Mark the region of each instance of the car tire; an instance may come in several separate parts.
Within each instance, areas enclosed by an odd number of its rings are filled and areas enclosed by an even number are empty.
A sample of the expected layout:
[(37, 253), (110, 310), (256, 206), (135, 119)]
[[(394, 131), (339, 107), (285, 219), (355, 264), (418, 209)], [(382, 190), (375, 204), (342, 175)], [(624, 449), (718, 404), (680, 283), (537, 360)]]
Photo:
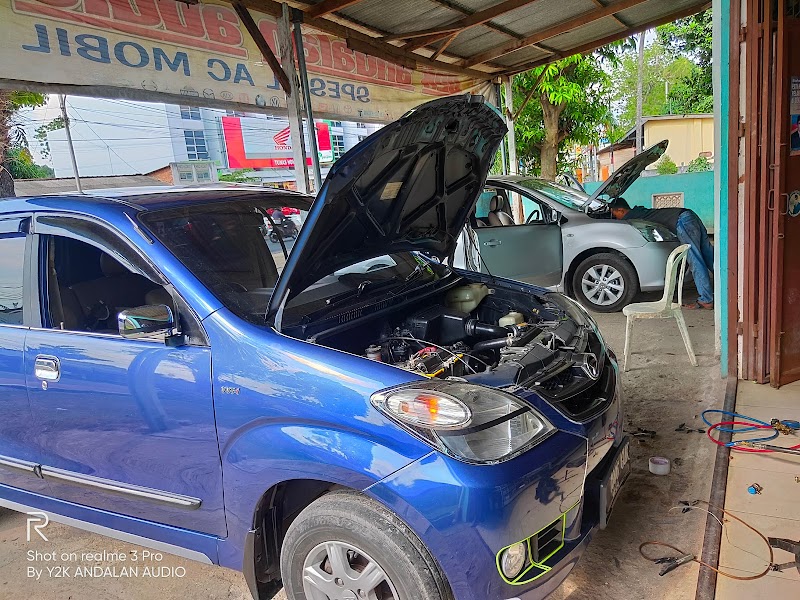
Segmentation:
[[(376, 598), (380, 600), (452, 600), (452, 594), (438, 566), (419, 538), (393, 513), (373, 500), (354, 492), (336, 491), (320, 497), (300, 513), (290, 526), (283, 541), (281, 555), (281, 572), (286, 595), (289, 600), (313, 600), (312, 589), (319, 590), (330, 597)], [(369, 582), (370, 590), (360, 589), (358, 577), (368, 567), (376, 575), (371, 581), (382, 580), (376, 586)], [(330, 560), (330, 552), (340, 560)], [(334, 593), (325, 593), (328, 588)], [(346, 595), (348, 589), (353, 593)]]
[(605, 313), (616, 312), (632, 302), (639, 291), (639, 284), (637, 274), (634, 268), (626, 259), (612, 253), (598, 253), (583, 260), (574, 271), (572, 281), (572, 291), (575, 298), (588, 309), (598, 312)]

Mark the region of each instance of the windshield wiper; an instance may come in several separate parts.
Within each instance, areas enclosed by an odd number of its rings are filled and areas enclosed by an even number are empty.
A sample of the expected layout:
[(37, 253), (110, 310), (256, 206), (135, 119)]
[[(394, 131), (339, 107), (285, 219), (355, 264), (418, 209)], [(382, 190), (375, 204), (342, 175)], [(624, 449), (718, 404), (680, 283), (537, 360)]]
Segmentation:
[(363, 281), (355, 288), (332, 296), (326, 300), (326, 305), (330, 307), (337, 305), (346, 300), (359, 297), (368, 289), (371, 291), (392, 285), (399, 281), (399, 277), (395, 276), (389, 279), (376, 281), (367, 279)]
[(404, 282), (409, 282), (418, 277), (422, 273), (424, 269), (427, 265), (423, 265), (422, 263), (418, 263), (416, 267), (404, 278)]

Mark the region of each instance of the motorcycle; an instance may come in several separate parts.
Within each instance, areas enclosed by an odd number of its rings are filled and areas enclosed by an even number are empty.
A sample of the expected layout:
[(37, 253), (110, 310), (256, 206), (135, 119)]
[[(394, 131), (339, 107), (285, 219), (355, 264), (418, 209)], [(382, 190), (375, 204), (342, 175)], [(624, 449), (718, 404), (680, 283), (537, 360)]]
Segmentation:
[(274, 224), (269, 234), (270, 241), (277, 243), (280, 241), (279, 235), (284, 239), (292, 239), (296, 238), (298, 234), (298, 230), (296, 225), (292, 219), (283, 215), (280, 211), (273, 211), (272, 218)]

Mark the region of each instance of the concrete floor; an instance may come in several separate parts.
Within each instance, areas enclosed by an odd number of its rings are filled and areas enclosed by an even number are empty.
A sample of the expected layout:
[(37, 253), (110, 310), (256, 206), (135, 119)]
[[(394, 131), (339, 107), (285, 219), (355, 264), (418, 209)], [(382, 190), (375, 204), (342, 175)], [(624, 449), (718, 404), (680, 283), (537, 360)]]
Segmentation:
[[(708, 498), (714, 454), (712, 446), (702, 434), (674, 432), (682, 422), (691, 428), (703, 426), (698, 416), (703, 409), (721, 406), (724, 389), (714, 351), (713, 314), (706, 311), (687, 311), (686, 318), (701, 366), (692, 369), (673, 321), (637, 323), (631, 369), (624, 377), (627, 431), (640, 427), (657, 431), (655, 439), (636, 438), (632, 446), (633, 471), (617, 503), (609, 528), (597, 534), (586, 555), (554, 597), (561, 600), (646, 599), (679, 600), (693, 598), (698, 567), (693, 565), (684, 566), (665, 577), (658, 577), (658, 567), (640, 558), (637, 548), (641, 542), (656, 538), (700, 554), (706, 514), (695, 511), (685, 515), (668, 509), (683, 499)], [(206, 566), (166, 555), (150, 565), (186, 569), (163, 578), (139, 577), (125, 578), (61, 579), (44, 571), (39, 579), (29, 574), (29, 567), (40, 568), (62, 563), (31, 559), (30, 551), (62, 553), (96, 551), (132, 553), (137, 547), (54, 523), (47, 528), (48, 542), (42, 540), (26, 541), (25, 515), (0, 509), (0, 598), (59, 599), (167, 600), (188, 598), (245, 600), (251, 598), (241, 574), (226, 569)], [(609, 344), (621, 355), (624, 336), (624, 317), (620, 314), (596, 316)], [(646, 460), (653, 455), (665, 455), (675, 462), (670, 476), (660, 477), (649, 474)], [(111, 567), (114, 561), (96, 563), (66, 562), (70, 566), (98, 564)]]

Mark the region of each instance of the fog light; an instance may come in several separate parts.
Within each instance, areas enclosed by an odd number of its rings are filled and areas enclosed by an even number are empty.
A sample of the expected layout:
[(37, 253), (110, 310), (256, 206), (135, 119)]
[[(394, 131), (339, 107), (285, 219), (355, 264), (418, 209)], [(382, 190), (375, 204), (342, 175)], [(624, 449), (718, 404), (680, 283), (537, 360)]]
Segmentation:
[(525, 565), (526, 559), (526, 546), (525, 542), (518, 542), (508, 547), (503, 553), (501, 559), (501, 567), (503, 574), (507, 579), (511, 580), (517, 577), (521, 572)]

